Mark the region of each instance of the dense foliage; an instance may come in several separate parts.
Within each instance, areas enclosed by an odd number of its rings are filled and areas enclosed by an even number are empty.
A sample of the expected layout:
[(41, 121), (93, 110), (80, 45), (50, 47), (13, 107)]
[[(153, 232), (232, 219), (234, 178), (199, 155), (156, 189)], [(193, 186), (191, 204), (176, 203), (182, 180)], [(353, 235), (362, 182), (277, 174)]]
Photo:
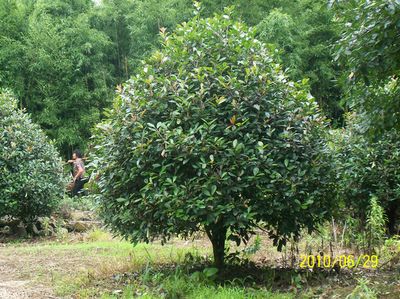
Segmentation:
[(345, 201), (347, 212), (350, 207), (354, 217), (363, 220), (365, 226), (366, 215), (370, 202), (371, 197), (375, 196), (379, 203), (383, 207), (388, 218), (388, 229), (391, 234), (395, 234), (395, 225), (398, 217), (400, 202), (400, 172), (398, 166), (400, 162), (400, 137), (398, 132), (394, 130), (388, 131), (377, 141), (370, 141), (360, 132), (361, 126), (358, 119), (353, 116), (347, 121), (349, 122), (347, 130), (336, 134), (336, 143), (338, 155), (336, 159), (339, 166), (340, 197)]
[(311, 88), (311, 92), (326, 115), (331, 118), (335, 123), (342, 124), (342, 109), (339, 105), (342, 94), (341, 88), (337, 83), (340, 73), (336, 62), (333, 61), (333, 55), (331, 46), (339, 37), (339, 31), (336, 24), (333, 20), (334, 13), (328, 6), (325, 0), (303, 0), (301, 1), (292, 1), (286, 5), (278, 6), (267, 14), (257, 25), (259, 38), (269, 44), (274, 44), (277, 48), (282, 61), (282, 65), (286, 68), (289, 75), (292, 80), (300, 80), (303, 78), (309, 78)]
[[(341, 195), (337, 202), (346, 204), (345, 210), (365, 222), (365, 215), (372, 198), (384, 207), (389, 219), (389, 228), (393, 233), (397, 215), (398, 197), (396, 172), (400, 105), (400, 44), (400, 5), (398, 0), (219, 0), (205, 0), (195, 4), (203, 17), (211, 17), (229, 5), (235, 5), (231, 17), (257, 29), (249, 35), (265, 43), (261, 54), (257, 54), (265, 65), (251, 67), (248, 74), (238, 67), (235, 72), (227, 73), (239, 51), (230, 53), (212, 42), (209, 46), (223, 53), (202, 68), (186, 70), (194, 77), (183, 77), (184, 73), (166, 69), (179, 64), (182, 69), (188, 61), (199, 57), (198, 65), (208, 52), (216, 54), (197, 41), (186, 46), (195, 54), (180, 52), (179, 63), (162, 60), (172, 46), (178, 49), (178, 37), (188, 39), (188, 44), (196, 37), (182, 32), (172, 38), (164, 34), (192, 17), (193, 0), (70, 0), (1, 0), (0, 5), (0, 88), (11, 89), (19, 101), (13, 104), (25, 109), (50, 139), (64, 158), (69, 157), (73, 148), (88, 149), (92, 128), (104, 117), (103, 112), (110, 108), (114, 91), (135, 72), (140, 76), (126, 84), (115, 100), (112, 112), (105, 113), (109, 120), (102, 125), (107, 135), (99, 138), (104, 146), (97, 149), (100, 166), (108, 166), (108, 156), (125, 158), (111, 160), (112, 172), (106, 168), (104, 178), (124, 188), (118, 191), (111, 189), (105, 195), (120, 200), (110, 211), (127, 206), (127, 216), (133, 205), (123, 194), (142, 192), (147, 197), (145, 186), (161, 171), (160, 181), (170, 175), (176, 178), (168, 188), (163, 185), (154, 191), (165, 194), (165, 213), (157, 216), (160, 223), (168, 211), (186, 213), (176, 206), (183, 187), (175, 171), (184, 171), (186, 175), (197, 175), (198, 185), (190, 185), (193, 204), (197, 211), (178, 223), (190, 232), (228, 210), (235, 216), (229, 231), (231, 239), (247, 238), (245, 232), (267, 214), (250, 212), (243, 217), (243, 209), (248, 205), (245, 192), (253, 192), (256, 207), (260, 190), (269, 198), (283, 198), (278, 204), (267, 208), (273, 212), (265, 223), (275, 228), (276, 240), (297, 231), (299, 213), (303, 224), (314, 223), (322, 213), (319, 209), (315, 215), (297, 212), (292, 202), (298, 200), (309, 211), (304, 202), (314, 202), (320, 189), (305, 192), (315, 183), (318, 188), (330, 183), (330, 171), (337, 170), (337, 182)], [(283, 123), (293, 117), (298, 128), (317, 123), (318, 130), (324, 131), (320, 113), (330, 118), (332, 127), (343, 127), (332, 141), (334, 150), (329, 158), (320, 156), (324, 146), (319, 132), (307, 129), (304, 136), (290, 133), (297, 126), (287, 125), (288, 136), (275, 121), (257, 123), (259, 114), (275, 115), (269, 110), (274, 108)], [(275, 78), (265, 82), (263, 92), (276, 92), (276, 100), (282, 99), (282, 106), (277, 102), (247, 107), (242, 102), (254, 94), (256, 80), (247, 81), (258, 72)], [(221, 198), (227, 194), (241, 194), (234, 202), (244, 201), (242, 208), (218, 208), (218, 203), (213, 203), (214, 214), (204, 210), (209, 206), (196, 206), (209, 193), (209, 198)], [(211, 109), (212, 100), (206, 95), (201, 119), (191, 113), (197, 107), (186, 103), (199, 102), (197, 88), (205, 92), (210, 77), (218, 78), (207, 90), (217, 104)], [(175, 109), (155, 101), (156, 92), (163, 97), (168, 95), (169, 88), (180, 91), (187, 90), (186, 101), (181, 94), (175, 102), (182, 106)], [(321, 109), (303, 107), (306, 84)], [(134, 159), (142, 160), (152, 148), (151, 159), (164, 158), (152, 170)], [(268, 126), (269, 137), (246, 136), (251, 125), (261, 133)], [(239, 108), (252, 115), (247, 109), (258, 111), (253, 118), (245, 119), (234, 113)], [(219, 166), (226, 170), (226, 181), (217, 180), (213, 175)], [(346, 126), (343, 120), (343, 110), (356, 114), (355, 118)], [(159, 49), (163, 49), (149, 59), (146, 74), (141, 60)], [(216, 119), (227, 116), (228, 136)], [(238, 95), (230, 113), (224, 108), (234, 95)], [(294, 140), (295, 147), (285, 148), (278, 140)], [(137, 112), (138, 122), (133, 122), (125, 108)], [(161, 132), (170, 139), (160, 142), (152, 135)], [(147, 100), (143, 103), (135, 101), (132, 107), (126, 103), (137, 96)], [(135, 131), (139, 120), (145, 129), (143, 137)], [(285, 213), (294, 219), (290, 225), (279, 217)], [(297, 122), (297, 115), (308, 116), (306, 124)], [(197, 144), (196, 151), (186, 152), (190, 142)], [(328, 175), (319, 176), (321, 182), (313, 181), (323, 168)], [(182, 165), (189, 153), (198, 157)], [(229, 138), (221, 144), (208, 138), (223, 138)], [(160, 44), (158, 35), (160, 28), (164, 35), (164, 42)], [(285, 100), (287, 95), (296, 100), (294, 106)], [(243, 50), (244, 55), (252, 42), (246, 40)], [(207, 186), (201, 196), (197, 192), (203, 183)], [(154, 230), (168, 237), (171, 231), (166, 232), (158, 228)], [(146, 147), (133, 150), (136, 141)], [(263, 191), (269, 174), (272, 183)], [(300, 174), (308, 178), (302, 183), (298, 182)], [(296, 146), (304, 141), (306, 145), (301, 151)], [(303, 172), (307, 160), (312, 168)], [(204, 212), (210, 219), (205, 220), (198, 215)], [(181, 124), (168, 123), (179, 117)], [(164, 91), (155, 80), (164, 82)], [(214, 146), (207, 151), (202, 143)], [(108, 188), (102, 178), (100, 188)], [(147, 146), (142, 137), (153, 142)], [(302, 160), (300, 153), (311, 156)], [(268, 63), (261, 59), (266, 52)], [(148, 170), (136, 173), (141, 166)], [(152, 229), (144, 225), (141, 232)], [(232, 162), (233, 157), (241, 157), (239, 161)], [(161, 80), (161, 76), (177, 76)], [(304, 140), (312, 132), (309, 142)], [(151, 122), (156, 128), (147, 127)], [(138, 175), (141, 179), (132, 183)], [(25, 172), (21, 172), (20, 183)], [(155, 111), (144, 110), (149, 107)]]
[[(4, 72), (2, 80), (5, 86), (12, 88), (21, 100), (20, 105), (32, 113), (33, 120), (42, 127), (50, 138), (55, 140), (57, 147), (62, 149), (64, 154), (71, 151), (72, 147), (85, 144), (90, 135), (90, 129), (99, 119), (101, 109), (105, 107), (110, 93), (111, 81), (105, 63), (105, 55), (110, 42), (105, 34), (90, 27), (88, 16), (83, 13), (89, 8), (88, 1), (66, 3), (65, 1), (37, 1), (32, 8), (32, 12), (28, 15), (22, 32), (3, 33), (0, 38), (2, 45), (0, 52), (0, 65), (6, 70), (11, 68), (10, 72)], [(16, 11), (22, 14), (20, 6), (17, 6)]]
[(345, 69), (342, 75), (344, 79), (346, 92), (344, 99), (355, 114), (337, 145), (342, 147), (338, 158), (341, 190), (342, 196), (349, 206), (353, 207), (354, 215), (361, 219), (365, 226), (366, 209), (372, 197), (376, 196), (378, 202), (384, 207), (388, 220), (388, 229), (391, 234), (396, 233), (396, 221), (398, 217), (398, 207), (400, 203), (398, 164), (399, 150), (399, 111), (400, 86), (398, 79), (399, 74), (400, 50), (399, 44), (400, 30), (400, 2), (393, 0), (380, 0), (376, 1), (359, 0), (355, 1), (333, 1), (339, 27), (341, 31), (341, 38), (337, 44), (337, 59)]
[(49, 215), (63, 196), (64, 184), (63, 170), (57, 151), (37, 125), (32, 123), (28, 115), (15, 107), (18, 102), (7, 93), (0, 93), (0, 191), (0, 217), (7, 216), (12, 216), (24, 220), (31, 220), (37, 216), (42, 216)]
[(356, 79), (366, 81), (367, 84), (372, 81), (385, 81), (386, 77), (390, 76), (399, 71), (400, 67), (400, 44), (399, 35), (400, 3), (396, 0), (378, 0), (374, 1), (362, 0), (340, 1), (337, 8), (338, 12), (338, 19), (342, 25), (341, 27), (342, 33), (337, 54), (341, 59), (345, 60), (353, 72)]
[(400, 98), (400, 86), (398, 79), (400, 72), (400, 2), (396, 0), (380, 0), (374, 1), (360, 0), (354, 1), (339, 1), (336, 6), (339, 23), (342, 31), (341, 38), (338, 43), (337, 58), (347, 69), (344, 75), (348, 78), (348, 102), (353, 109), (364, 115), (364, 129), (372, 133), (373, 137), (379, 137), (384, 130), (400, 129), (399, 117), (400, 107), (398, 99)]
[[(160, 46), (157, 37), (160, 28), (174, 29), (176, 25), (192, 17), (193, 2), (189, 0), (168, 0), (164, 1), (148, 0), (104, 0), (100, 1), (84, 0), (65, 1), (57, 0), (2, 0), (0, 4), (0, 87), (12, 89), (20, 101), (19, 105), (27, 110), (50, 138), (54, 139), (56, 145), (64, 157), (69, 156), (74, 147), (87, 148), (91, 128), (101, 119), (103, 108), (110, 106), (115, 86), (127, 80), (140, 65), (140, 60)], [(276, 46), (285, 68), (289, 68), (288, 76), (295, 81), (310, 77), (311, 92), (329, 118), (340, 121), (341, 110), (338, 106), (341, 90), (336, 81), (337, 69), (331, 58), (330, 46), (337, 37), (337, 30), (332, 20), (333, 15), (324, 0), (313, 1), (309, 0), (293, 1), (289, 0), (221, 1), (203, 0), (202, 5), (202, 16), (212, 16), (215, 12), (220, 13), (227, 5), (236, 5), (234, 16), (251, 25), (257, 26), (261, 39)], [(283, 28), (286, 23), (273, 22), (277, 10), (290, 19), (290, 28)], [(289, 38), (284, 43), (280, 37), (287, 33)], [(274, 32), (270, 32), (271, 26), (276, 28)]]
[(324, 121), (318, 112), (317, 105), (304, 84), (289, 81), (264, 44), (255, 39), (255, 31), (248, 29), (243, 23), (231, 21), (230, 14), (207, 19), (196, 18), (179, 26), (174, 34), (161, 33), (163, 48), (147, 59), (137, 75), (127, 82), (115, 100), (107, 121), (100, 126), (96, 136), (98, 144), (94, 164), (98, 165), (100, 194), (103, 216), (111, 227), (134, 241), (149, 241), (152, 237), (161, 236), (164, 240), (175, 234), (189, 235), (204, 228), (213, 245), (216, 264), (221, 267), (223, 261), (226, 233), (230, 239), (238, 242), (247, 240), (256, 226), (267, 228), (280, 248), (287, 238), (298, 235), (302, 228), (312, 229), (331, 213), (333, 206), (333, 184), (323, 137)]

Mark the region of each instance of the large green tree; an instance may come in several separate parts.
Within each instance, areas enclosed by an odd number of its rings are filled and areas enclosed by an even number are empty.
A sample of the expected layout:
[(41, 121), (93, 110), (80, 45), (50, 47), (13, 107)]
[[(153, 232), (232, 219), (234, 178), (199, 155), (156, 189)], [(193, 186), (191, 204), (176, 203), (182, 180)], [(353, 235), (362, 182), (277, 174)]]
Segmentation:
[(132, 23), (133, 19), (129, 16), (137, 9), (137, 1), (117, 0), (103, 0), (90, 11), (90, 21), (93, 27), (105, 33), (112, 43), (111, 43), (106, 52), (108, 61), (114, 66), (112, 70), (115, 84), (119, 84), (127, 80), (134, 67), (131, 63), (130, 58), (132, 54), (132, 48), (141, 40), (133, 40), (131, 37), (131, 31), (135, 27)]
[(141, 65), (140, 61), (155, 49), (159, 47), (158, 36), (160, 28), (174, 29), (177, 24), (189, 18), (191, 12), (192, 0), (167, 0), (162, 2), (154, 0), (139, 1), (123, 0), (103, 0), (99, 5), (95, 6), (91, 13), (91, 22), (95, 28), (107, 34), (107, 35), (113, 43), (109, 50), (109, 57), (110, 61), (114, 66), (115, 77), (118, 84), (127, 80), (135, 68)]
[(224, 266), (224, 240), (247, 241), (256, 226), (268, 229), (277, 246), (282, 247), (287, 237), (298, 236), (303, 227), (311, 230), (331, 213), (333, 206), (333, 194), (329, 158), (325, 153), (325, 143), (323, 138), (324, 120), (319, 114), (317, 105), (304, 84), (290, 82), (263, 43), (256, 40), (254, 30), (250, 30), (242, 23), (233, 21), (228, 14), (207, 19), (196, 18), (178, 27), (172, 36), (162, 31), (162, 49), (152, 54), (133, 78), (127, 82), (116, 98), (108, 119), (98, 127), (96, 152), (93, 157), (99, 176), (101, 211), (106, 223), (123, 235), (135, 241), (147, 241), (159, 235), (165, 240), (174, 234), (189, 235), (203, 228), (212, 242), (215, 262), (218, 267)]
[(90, 27), (88, 17), (84, 12), (88, 9), (90, 1), (74, 2), (67, 4), (63, 1), (58, 2), (43, 1), (36, 4), (35, 9), (30, 17), (30, 24), (26, 42), (27, 47), (26, 54), (29, 78), (26, 83), (28, 91), (23, 104), (34, 115), (34, 119), (45, 129), (50, 137), (56, 140), (58, 146), (65, 152), (77, 146), (85, 146), (92, 126), (99, 121), (100, 111), (107, 106), (107, 101), (112, 84), (105, 56), (106, 49), (110, 42), (103, 33)]
[(337, 12), (337, 17), (342, 30), (341, 37), (337, 49), (337, 58), (347, 69), (345, 75), (348, 89), (347, 100), (351, 108), (363, 115), (363, 126), (365, 131), (369, 131), (373, 137), (379, 138), (383, 131), (393, 128), (400, 129), (400, 105), (398, 100), (400, 96), (400, 84), (398, 78), (400, 74), (400, 3), (396, 0), (381, 0), (373, 1), (361, 0), (353, 1), (334, 1)]
[(25, 67), (25, 52), (24, 37), (27, 31), (28, 23), (29, 7), (19, 4), (18, 0), (5, 0), (0, 2), (0, 87), (8, 87), (13, 89), (15, 93), (19, 96), (23, 93), (24, 87), (24, 79), (25, 75), (23, 71)]

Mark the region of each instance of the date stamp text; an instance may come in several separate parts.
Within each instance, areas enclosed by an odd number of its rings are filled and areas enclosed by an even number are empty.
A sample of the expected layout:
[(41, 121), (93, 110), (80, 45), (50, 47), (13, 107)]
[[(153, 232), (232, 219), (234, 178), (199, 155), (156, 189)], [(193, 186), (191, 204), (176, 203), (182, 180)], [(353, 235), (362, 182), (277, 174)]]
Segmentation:
[(300, 261), (299, 268), (314, 268), (316, 267), (321, 268), (332, 268), (336, 267), (352, 269), (357, 268), (376, 269), (379, 263), (379, 259), (377, 255), (372, 255), (364, 254), (357, 257), (353, 255), (341, 255), (334, 257), (327, 255), (300, 255)]

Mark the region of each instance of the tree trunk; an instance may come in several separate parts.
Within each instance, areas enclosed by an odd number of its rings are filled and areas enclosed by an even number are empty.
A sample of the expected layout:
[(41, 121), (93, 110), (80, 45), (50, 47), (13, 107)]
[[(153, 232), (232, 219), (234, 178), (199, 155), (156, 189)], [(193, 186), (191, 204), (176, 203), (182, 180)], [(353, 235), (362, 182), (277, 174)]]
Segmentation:
[(215, 225), (210, 227), (206, 227), (206, 232), (212, 244), (213, 248), (214, 263), (216, 267), (220, 270), (224, 268), (225, 246), (225, 242), (226, 238), (227, 228), (217, 224)]
[(387, 208), (386, 213), (388, 217), (388, 222), (387, 226), (389, 234), (389, 236), (393, 236), (397, 233), (396, 229), (397, 211), (398, 208), (397, 203), (399, 203), (395, 200), (389, 203), (389, 207)]

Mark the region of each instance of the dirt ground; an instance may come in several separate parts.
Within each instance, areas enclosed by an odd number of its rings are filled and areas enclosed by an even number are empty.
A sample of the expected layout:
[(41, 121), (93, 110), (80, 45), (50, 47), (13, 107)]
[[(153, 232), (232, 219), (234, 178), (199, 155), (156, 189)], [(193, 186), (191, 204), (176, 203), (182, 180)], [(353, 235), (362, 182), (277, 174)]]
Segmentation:
[[(38, 299), (61, 298), (55, 294), (54, 289), (55, 285), (54, 281), (61, 276), (66, 277), (74, 277), (75, 274), (84, 273), (93, 269), (98, 269), (99, 273), (95, 277), (111, 275), (109, 272), (117, 272), (125, 270), (130, 264), (130, 260), (123, 256), (112, 259), (102, 256), (102, 252), (110, 249), (108, 248), (92, 248), (86, 251), (82, 251), (82, 249), (73, 249), (74, 244), (77, 245), (87, 243), (82, 239), (82, 235), (70, 235), (68, 241), (63, 249), (47, 249), (41, 252), (41, 247), (48, 241), (40, 241), (16, 243), (0, 243), (0, 299)], [(206, 246), (204, 240), (189, 241), (179, 240), (170, 243), (176, 248), (181, 248), (194, 245), (198, 247)]]
[(5, 245), (0, 243), (0, 299), (38, 299), (61, 298), (55, 295), (54, 288), (54, 281), (55, 275), (72, 276), (80, 271), (91, 268), (99, 267), (103, 263), (101, 259), (92, 258), (90, 255), (82, 255), (80, 251), (66, 250), (46, 250), (45, 254), (36, 250), (34, 244), (30, 243), (26, 243), (15, 245), (9, 244)]
[[(36, 299), (61, 298), (55, 292), (55, 282), (60, 276), (71, 277), (75, 276), (79, 273), (87, 273), (88, 269), (95, 269), (99, 271), (94, 277), (107, 279), (114, 273), (130, 271), (127, 267), (132, 260), (127, 256), (118, 256), (113, 260), (103, 254), (110, 250), (114, 250), (118, 252), (117, 248), (92, 247), (86, 251), (73, 246), (86, 243), (81, 240), (72, 239), (65, 243), (65, 247), (57, 248), (50, 247), (44, 250), (42, 242), (34, 243), (29, 242), (15, 243), (0, 243), (0, 299)], [(400, 282), (392, 279), (399, 274), (396, 270), (388, 271), (365, 271), (360, 269), (362, 277), (367, 277), (371, 282), (375, 282), (380, 292), (379, 298), (400, 298)], [(290, 258), (283, 259), (283, 253), (278, 254), (268, 240), (263, 238), (262, 243), (262, 249), (253, 257), (260, 263), (265, 265), (279, 264), (284, 265), (283, 260), (290, 260)], [(339, 279), (335, 284), (325, 279), (323, 283), (328, 283), (327, 289), (335, 286), (340, 289), (334, 294), (340, 294), (343, 290), (343, 296), (338, 295), (334, 298), (345, 298), (354, 288), (354, 284), (353, 271), (347, 270), (348, 275), (332, 276), (332, 280)], [(204, 237), (188, 241), (174, 239), (171, 243), (175, 249), (192, 247), (201, 248), (207, 248), (211, 245)], [(321, 298), (331, 298), (332, 292), (323, 292)]]
[(28, 264), (34, 262), (23, 259), (19, 259), (19, 256), (4, 254), (4, 247), (0, 249), (0, 299), (27, 299), (56, 298), (50, 288), (32, 281), (32, 278), (20, 271)]

